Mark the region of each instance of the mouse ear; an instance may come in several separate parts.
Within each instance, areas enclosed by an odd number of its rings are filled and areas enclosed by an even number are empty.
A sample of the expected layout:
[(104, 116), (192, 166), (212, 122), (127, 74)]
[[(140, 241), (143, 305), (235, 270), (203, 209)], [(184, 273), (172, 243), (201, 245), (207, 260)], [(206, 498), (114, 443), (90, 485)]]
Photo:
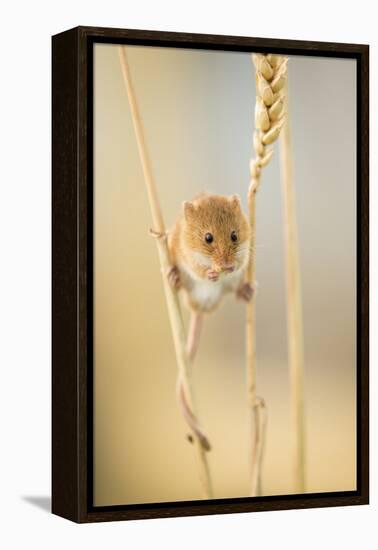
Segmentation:
[(230, 200), (232, 206), (236, 208), (240, 208), (241, 206), (241, 202), (240, 198), (238, 194), (235, 194), (231, 196), (229, 200)]
[(195, 212), (195, 208), (194, 204), (188, 201), (184, 201), (183, 206), (184, 218), (185, 216), (186, 221), (192, 220)]

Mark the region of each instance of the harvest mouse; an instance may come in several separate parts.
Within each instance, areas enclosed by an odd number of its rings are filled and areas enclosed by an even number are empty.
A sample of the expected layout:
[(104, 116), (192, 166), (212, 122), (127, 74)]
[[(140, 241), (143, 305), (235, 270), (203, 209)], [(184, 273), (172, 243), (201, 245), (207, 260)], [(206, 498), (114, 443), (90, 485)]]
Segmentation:
[(242, 210), (239, 197), (235, 195), (228, 197), (203, 193), (190, 202), (184, 202), (182, 214), (168, 235), (168, 245), (172, 267), (168, 274), (169, 281), (175, 288), (183, 291), (188, 307), (192, 312), (205, 313), (214, 311), (219, 305), (226, 293), (235, 292), (238, 297), (250, 301), (253, 289), (243, 280), (249, 259), (250, 245), (250, 227), (246, 217)]
[[(204, 193), (195, 197), (192, 201), (183, 203), (183, 210), (172, 229), (168, 233), (168, 244), (170, 259), (172, 266), (168, 273), (168, 280), (173, 287), (183, 293), (187, 305), (191, 313), (191, 324), (189, 332), (187, 355), (192, 361), (198, 346), (203, 314), (212, 312), (217, 308), (226, 294), (232, 293), (248, 302), (252, 298), (253, 289), (245, 279), (246, 270), (249, 261), (251, 240), (250, 227), (246, 217), (242, 210), (238, 195), (224, 196)], [(206, 450), (210, 449), (209, 443), (198, 424), (186, 402), (182, 384), (179, 379), (178, 384), (178, 398), (185, 417)]]

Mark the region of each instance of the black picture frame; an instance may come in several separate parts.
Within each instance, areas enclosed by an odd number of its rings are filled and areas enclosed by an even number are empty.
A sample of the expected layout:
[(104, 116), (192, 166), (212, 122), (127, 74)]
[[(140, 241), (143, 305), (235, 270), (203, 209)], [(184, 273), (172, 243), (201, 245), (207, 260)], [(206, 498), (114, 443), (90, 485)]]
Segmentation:
[[(80, 523), (119, 520), (323, 507), (367, 504), (369, 500), (369, 47), (365, 45), (257, 38), (86, 27), (78, 27), (56, 35), (52, 40), (52, 277), (52, 513)], [(92, 305), (93, 289), (93, 139), (92, 124), (93, 102), (93, 47), (94, 43), (106, 43), (246, 52), (265, 52), (356, 59), (357, 68), (357, 348), (357, 491), (182, 502), (93, 507), (93, 309)]]

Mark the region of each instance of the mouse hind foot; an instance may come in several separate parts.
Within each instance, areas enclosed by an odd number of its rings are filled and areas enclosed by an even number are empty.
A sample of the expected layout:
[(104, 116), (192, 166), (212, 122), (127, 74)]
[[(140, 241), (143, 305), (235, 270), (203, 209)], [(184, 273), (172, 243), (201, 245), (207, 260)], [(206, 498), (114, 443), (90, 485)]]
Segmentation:
[(240, 286), (236, 292), (237, 297), (243, 300), (248, 303), (249, 302), (250, 302), (253, 296), (254, 292), (254, 287), (250, 285), (250, 283), (249, 282), (245, 282)]
[(167, 271), (167, 278), (169, 283), (175, 290), (179, 290), (181, 287), (181, 279), (179, 269), (175, 266), (171, 266)]

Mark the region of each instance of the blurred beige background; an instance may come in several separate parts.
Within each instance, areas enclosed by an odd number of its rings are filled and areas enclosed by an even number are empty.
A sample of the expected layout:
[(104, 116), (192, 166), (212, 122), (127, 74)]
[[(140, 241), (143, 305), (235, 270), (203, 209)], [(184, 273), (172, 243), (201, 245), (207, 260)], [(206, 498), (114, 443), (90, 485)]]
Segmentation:
[[(187, 431), (175, 402), (176, 365), (155, 244), (149, 235), (150, 214), (118, 58), (117, 46), (95, 45), (95, 350), (95, 505), (102, 505), (199, 499), (201, 494), (194, 454), (185, 437)], [(356, 77), (354, 60), (294, 57), (290, 61), (290, 93), (304, 309), (308, 492), (354, 490), (356, 474), (355, 377), (356, 284), (355, 269)], [(202, 190), (224, 194), (239, 193), (245, 203), (249, 177), (255, 95), (252, 65), (248, 54), (155, 48), (128, 47), (129, 59), (145, 128), (145, 132), (167, 225), (173, 223), (182, 202)], [(269, 419), (263, 471), (263, 495), (291, 493), (290, 420), (286, 333), (284, 261), (278, 147), (271, 165), (265, 169), (257, 206), (257, 278), (259, 285), (257, 304), (258, 392), (268, 401)], [(248, 495), (248, 419), (245, 393), (244, 306), (231, 297), (207, 320), (195, 368), (195, 386), (201, 419), (214, 447), (209, 457), (217, 499)]]

